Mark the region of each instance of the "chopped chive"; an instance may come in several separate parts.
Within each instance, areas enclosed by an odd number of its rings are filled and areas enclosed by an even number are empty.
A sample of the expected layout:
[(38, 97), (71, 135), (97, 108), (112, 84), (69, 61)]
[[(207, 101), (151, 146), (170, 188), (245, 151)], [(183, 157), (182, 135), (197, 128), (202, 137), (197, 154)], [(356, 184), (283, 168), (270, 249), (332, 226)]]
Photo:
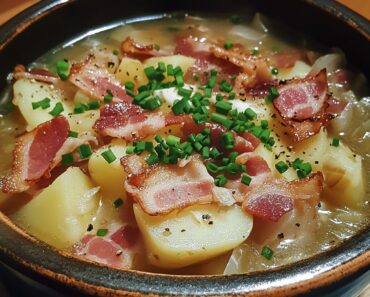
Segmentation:
[(257, 115), (256, 112), (254, 112), (251, 108), (247, 108), (244, 112), (244, 115), (250, 120), (256, 119)]
[(268, 246), (264, 246), (261, 251), (261, 255), (266, 258), (266, 259), (271, 260), (272, 256), (273, 256), (273, 252)]
[(126, 154), (132, 154), (134, 151), (134, 147), (132, 146), (127, 146), (126, 150)]
[(287, 171), (288, 170), (288, 166), (285, 162), (281, 161), (279, 161), (279, 162), (275, 164), (275, 166), (276, 170), (280, 173), (283, 173)]
[(149, 157), (147, 158), (146, 163), (149, 165), (153, 165), (159, 162), (159, 158), (158, 157), (155, 153), (151, 153)]
[(190, 97), (192, 93), (192, 90), (183, 88), (182, 87), (178, 89), (178, 94), (183, 97)]
[(123, 202), (122, 198), (117, 198), (113, 203), (114, 208), (119, 208), (123, 203)]
[(279, 96), (279, 93), (276, 87), (274, 87), (274, 86), (270, 88), (269, 93), (265, 98), (265, 104), (269, 104), (270, 103)]
[(159, 97), (155, 96), (157, 97), (148, 98), (150, 99), (145, 99), (145, 101), (139, 105), (141, 106), (141, 107), (147, 110), (151, 110), (151, 111), (156, 109), (160, 107), (161, 106), (161, 102)]
[(133, 90), (135, 86), (135, 84), (133, 82), (129, 81), (125, 83), (125, 87), (127, 90), (125, 91), (129, 90)]
[(32, 106), (33, 110), (34, 110), (40, 107), (43, 109), (49, 108), (50, 107), (50, 103), (51, 99), (46, 97), (46, 98), (43, 99), (43, 100), (35, 102), (32, 102)]
[(169, 135), (166, 140), (167, 144), (171, 146), (175, 146), (175, 145), (179, 144), (181, 139), (178, 137), (171, 135)]
[(178, 87), (182, 87), (184, 85), (184, 81), (183, 78), (182, 73), (178, 73), (180, 74), (176, 74), (175, 77), (176, 83)]
[(332, 141), (332, 146), (337, 147), (339, 146), (340, 141), (338, 137), (334, 137)]
[(222, 144), (225, 149), (230, 149), (234, 148), (235, 144), (234, 138), (232, 132), (225, 132), (223, 133), (221, 138)]
[(221, 174), (215, 177), (215, 185), (219, 187), (222, 187), (226, 185), (228, 181), (226, 177), (222, 174)]
[(118, 56), (119, 54), (119, 50), (118, 49), (114, 49), (113, 52), (114, 55)]
[(77, 149), (77, 150), (79, 153), (81, 159), (84, 159), (90, 157), (92, 154), (91, 146), (87, 144), (84, 144), (80, 145)]
[(166, 67), (164, 62), (159, 62), (158, 65), (158, 71), (162, 73), (166, 72)]
[(268, 121), (266, 120), (261, 120), (260, 126), (264, 129), (267, 129), (268, 127)]
[(63, 154), (62, 157), (62, 164), (65, 165), (69, 165), (73, 164), (74, 160), (73, 153), (66, 153), (68, 154)]
[(68, 76), (69, 73), (68, 73), (70, 66), (68, 62), (69, 61), (63, 60), (58, 60), (56, 64), (56, 70), (59, 77), (63, 80), (67, 80)]
[(49, 114), (55, 117), (61, 114), (64, 110), (62, 103), (58, 102), (58, 104), (57, 102), (55, 106), (49, 113)]
[(221, 154), (217, 148), (215, 147), (213, 147), (210, 152), (210, 155), (212, 159), (216, 160)]
[(174, 74), (174, 69), (172, 64), (168, 64), (167, 67), (167, 75), (169, 76), (173, 76)]
[(228, 93), (232, 91), (233, 87), (231, 84), (226, 81), (223, 81), (219, 87), (220, 91)]
[(86, 109), (86, 106), (85, 105), (81, 103), (77, 103), (74, 108), (74, 112), (75, 114), (79, 114), (83, 113)]
[(69, 131), (68, 137), (75, 138), (79, 137), (78, 136), (78, 132), (74, 131)]
[(108, 232), (108, 230), (106, 229), (98, 229), (96, 235), (100, 237), (104, 237)]
[(233, 48), (234, 44), (230, 41), (226, 41), (224, 45), (225, 50), (226, 49), (230, 49)]
[(106, 94), (104, 97), (104, 99), (103, 97), (105, 103), (109, 103), (112, 102), (113, 98), (113, 94), (109, 89), (108, 91), (107, 89)]
[(234, 122), (230, 120), (226, 117), (220, 114), (216, 113), (211, 113), (211, 121), (212, 121), (221, 125), (229, 129), (230, 129), (233, 123)]
[(201, 154), (203, 158), (204, 159), (208, 159), (210, 156), (210, 151), (209, 147), (206, 146), (202, 148)]
[(276, 75), (280, 72), (279, 71), (278, 68), (274, 68), (276, 67), (272, 68), (271, 73), (271, 74)]
[(252, 179), (251, 178), (251, 177), (246, 174), (243, 174), (241, 180), (242, 183), (248, 186), (250, 185)]
[(148, 90), (144, 90), (146, 91), (139, 92), (139, 94), (135, 96), (134, 97), (133, 101), (135, 102), (133, 103), (139, 103), (146, 98), (150, 96), (151, 92)]
[(96, 100), (88, 102), (89, 111), (90, 110), (92, 110), (99, 109), (100, 105), (100, 102)]
[(109, 164), (113, 162), (117, 159), (112, 150), (110, 149), (107, 150), (100, 154)]
[(230, 110), (232, 109), (232, 105), (228, 102), (224, 101), (218, 101), (217, 103), (216, 101), (215, 108), (216, 106), (216, 111), (221, 114), (227, 115)]
[(253, 49), (252, 54), (253, 56), (257, 56), (259, 54), (259, 50), (257, 49)]

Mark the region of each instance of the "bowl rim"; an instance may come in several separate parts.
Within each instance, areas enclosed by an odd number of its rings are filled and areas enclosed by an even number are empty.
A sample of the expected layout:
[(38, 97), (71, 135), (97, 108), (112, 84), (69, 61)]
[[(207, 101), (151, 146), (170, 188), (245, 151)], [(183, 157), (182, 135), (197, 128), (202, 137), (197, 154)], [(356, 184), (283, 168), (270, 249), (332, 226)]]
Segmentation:
[[(359, 240), (361, 244), (355, 244), (355, 238), (343, 242), (340, 246), (305, 260), (268, 271), (224, 276), (204, 276), (172, 275), (144, 272), (132, 270), (121, 270), (88, 261), (82, 260), (65, 252), (56, 249), (27, 234), (0, 211), (0, 231), (6, 231), (15, 236), (27, 249), (23, 249), (22, 257), (9, 248), (8, 236), (0, 236), (0, 260), (24, 269), (31, 275), (40, 275), (50, 280), (61, 282), (90, 294), (114, 294), (118, 296), (140, 296), (145, 293), (154, 296), (166, 296), (183, 294), (215, 296), (221, 294), (225, 296), (239, 295), (248, 296), (287, 296), (304, 293), (317, 288), (330, 286), (338, 282), (338, 272), (343, 280), (364, 271), (370, 266), (370, 228), (354, 236)], [(45, 0), (37, 3), (14, 17), (0, 27), (0, 51), (25, 29), (46, 15), (66, 5), (72, 4), (78, 0)], [(327, 0), (300, 0), (310, 5), (313, 5), (337, 17), (370, 40), (370, 23), (364, 18), (341, 4)], [(65, 259), (68, 263), (58, 273), (55, 264), (40, 260), (31, 248), (35, 243), (39, 252), (44, 253), (54, 259), (58, 265)], [(95, 273), (99, 271), (106, 272), (115, 279), (109, 284), (104, 284)], [(141, 287), (126, 282), (127, 286), (123, 287), (118, 284), (127, 278)], [(89, 271), (88, 277), (84, 276), (85, 271), (78, 266), (88, 267)], [(68, 274), (70, 267), (78, 269), (74, 275)], [(209, 287), (217, 281), (221, 284), (214, 289)], [(176, 279), (177, 292), (171, 290)], [(353, 251), (344, 256), (343, 251)], [(327, 263), (337, 263), (334, 266)], [(292, 275), (296, 278), (292, 282)]]

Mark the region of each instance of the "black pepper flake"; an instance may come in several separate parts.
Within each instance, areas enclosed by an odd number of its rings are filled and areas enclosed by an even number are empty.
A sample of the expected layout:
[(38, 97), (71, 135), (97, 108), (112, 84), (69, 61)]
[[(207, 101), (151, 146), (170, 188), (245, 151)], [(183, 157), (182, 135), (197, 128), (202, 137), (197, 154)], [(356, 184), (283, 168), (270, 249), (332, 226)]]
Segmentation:
[(321, 202), (319, 202), (317, 206), (319, 207), (317, 208), (321, 208), (322, 204), (321, 206)]
[(279, 233), (278, 236), (279, 239), (283, 239), (284, 237), (284, 233)]
[(298, 227), (300, 227), (300, 223), (298, 223), (294, 224)]
[(87, 229), (87, 233), (88, 232), (93, 230), (93, 225), (91, 224), (89, 224)]
[(185, 232), (186, 230), (185, 229), (181, 229), (181, 232)]
[(209, 223), (209, 225), (213, 225), (213, 221), (209, 221), (208, 225)]
[(108, 68), (112, 68), (116, 65), (115, 64), (114, 62), (108, 62)]
[(208, 214), (203, 214), (202, 217), (203, 220), (209, 220), (210, 219), (210, 215)]
[(119, 250), (116, 252), (116, 256), (120, 256), (123, 252), (122, 250)]
[(319, 164), (319, 161), (316, 161), (313, 163), (318, 164)]
[(165, 231), (168, 232), (171, 230), (169, 228), (165, 228)]

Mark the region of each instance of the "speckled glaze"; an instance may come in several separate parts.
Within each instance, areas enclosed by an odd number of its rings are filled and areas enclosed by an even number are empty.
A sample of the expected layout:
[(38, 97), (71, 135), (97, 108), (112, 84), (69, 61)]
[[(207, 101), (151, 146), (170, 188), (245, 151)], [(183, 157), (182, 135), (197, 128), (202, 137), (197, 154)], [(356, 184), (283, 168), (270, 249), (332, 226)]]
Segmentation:
[[(30, 236), (11, 222), (5, 215), (0, 212), (0, 260), (9, 267), (20, 272), (30, 278), (54, 288), (68, 296), (79, 296), (83, 294), (102, 296), (234, 296), (323, 296), (336, 288), (346, 285), (370, 270), (370, 230), (369, 226), (338, 247), (304, 261), (271, 271), (229, 276), (175, 276), (114, 269), (106, 266), (80, 260), (64, 252), (58, 251)], [(17, 63), (27, 64), (54, 46), (89, 29), (119, 20), (150, 15), (160, 16), (169, 12), (180, 11), (194, 13), (250, 14), (258, 10), (330, 46), (338, 46), (346, 52), (350, 61), (370, 77), (370, 26), (369, 22), (340, 5), (329, 0), (251, 1), (237, 0), (227, 4), (223, 1), (167, 1), (163, 0), (151, 1), (137, 0), (133, 1), (95, 0), (46, 0), (34, 6), (11, 20), (0, 28), (0, 89), (6, 85), (6, 76)]]

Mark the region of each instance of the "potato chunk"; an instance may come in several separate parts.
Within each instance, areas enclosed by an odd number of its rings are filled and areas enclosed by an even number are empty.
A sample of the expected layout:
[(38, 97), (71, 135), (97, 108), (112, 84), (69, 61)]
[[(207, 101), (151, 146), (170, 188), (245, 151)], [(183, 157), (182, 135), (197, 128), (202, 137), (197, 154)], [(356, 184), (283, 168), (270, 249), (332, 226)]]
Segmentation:
[(364, 202), (366, 198), (365, 186), (362, 165), (361, 157), (354, 155), (350, 149), (341, 143), (339, 147), (330, 147), (327, 154), (322, 159), (323, 164), (322, 168), (325, 179), (324, 196), (333, 203), (340, 206), (347, 206), (353, 208), (359, 207)]
[(303, 78), (311, 71), (311, 67), (309, 65), (302, 61), (297, 61), (293, 67), (292, 68), (284, 69), (279, 69), (279, 72), (276, 77), (280, 80), (286, 80), (294, 78)]
[(139, 205), (135, 204), (134, 209), (135, 217), (144, 239), (148, 253), (147, 252), (149, 262), (155, 266), (167, 268), (177, 268), (182, 267), (215, 257), (236, 247), (248, 237), (253, 225), (253, 217), (243, 212), (239, 206), (223, 207), (216, 205), (198, 205), (192, 206), (180, 211), (174, 211), (168, 215), (160, 216), (150, 216), (145, 213)]
[[(54, 108), (54, 106), (59, 102), (63, 104), (64, 111), (61, 114), (65, 116), (72, 112), (72, 108), (68, 102), (62, 100), (62, 94), (59, 90), (54, 89), (48, 84), (38, 82), (25, 79), (21, 79), (14, 83), (13, 87), (14, 91), (14, 96), (13, 103), (19, 107), (21, 113), (25, 119), (28, 124), (26, 128), (28, 132), (33, 129), (40, 124), (49, 120), (50, 120), (54, 117), (48, 113)], [(43, 109), (40, 107), (36, 109), (33, 109), (32, 102), (36, 102), (44, 99), (49, 97), (50, 101), (50, 107)]]
[[(120, 197), (122, 198), (126, 196), (126, 193), (124, 187), (124, 181), (126, 177), (126, 174), (123, 167), (120, 163), (120, 159), (125, 155), (126, 147), (125, 141), (121, 140), (114, 140), (108, 145), (102, 147), (93, 153), (89, 160), (88, 167), (91, 176), (95, 183), (100, 186), (105, 195), (109, 197)], [(109, 149), (109, 147), (116, 157), (116, 158), (112, 163), (108, 163), (101, 154)]]
[[(164, 65), (172, 64), (174, 68), (178, 66), (180, 66), (184, 74), (185, 74), (188, 69), (195, 63), (195, 59), (190, 57), (188, 57), (181, 55), (173, 55), (171, 56), (153, 57), (148, 59), (144, 61), (144, 68), (151, 66), (152, 66), (156, 68), (157, 67), (159, 62), (162, 62), (166, 64)], [(164, 82), (168, 82), (172, 80), (174, 78), (170, 77), (166, 77), (164, 81)], [(166, 76), (166, 72), (164, 75)]]
[(49, 186), (43, 190), (21, 209), (13, 215), (13, 219), (31, 234), (40, 239), (58, 248), (67, 248), (81, 239), (97, 210), (99, 198), (97, 192), (98, 190), (88, 177), (77, 167), (71, 167), (61, 175)]
[(120, 80), (122, 84), (124, 84), (129, 81), (133, 82), (136, 86), (140, 86), (148, 83), (148, 80), (144, 71), (144, 67), (142, 63), (138, 60), (130, 58), (124, 57), (121, 62), (116, 72), (116, 77)]

